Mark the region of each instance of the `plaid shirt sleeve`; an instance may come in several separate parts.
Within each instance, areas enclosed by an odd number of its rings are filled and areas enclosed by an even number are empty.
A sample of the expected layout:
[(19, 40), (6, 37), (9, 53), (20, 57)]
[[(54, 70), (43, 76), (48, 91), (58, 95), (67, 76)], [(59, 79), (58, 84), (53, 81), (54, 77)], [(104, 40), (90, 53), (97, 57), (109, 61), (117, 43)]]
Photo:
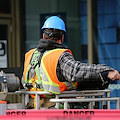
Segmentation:
[[(111, 70), (115, 70), (114, 69), (110, 67), (103, 64), (96, 64), (98, 65), (94, 64), (82, 63), (80, 61), (76, 61), (72, 55), (68, 52), (64, 52), (59, 59), (58, 65), (61, 72), (60, 72), (65, 79), (66, 80), (70, 82), (79, 81), (86, 79), (86, 80), (88, 79), (97, 78), (95, 79), (100, 78), (100, 73)], [(60, 75), (57, 74), (59, 77), (60, 80)]]

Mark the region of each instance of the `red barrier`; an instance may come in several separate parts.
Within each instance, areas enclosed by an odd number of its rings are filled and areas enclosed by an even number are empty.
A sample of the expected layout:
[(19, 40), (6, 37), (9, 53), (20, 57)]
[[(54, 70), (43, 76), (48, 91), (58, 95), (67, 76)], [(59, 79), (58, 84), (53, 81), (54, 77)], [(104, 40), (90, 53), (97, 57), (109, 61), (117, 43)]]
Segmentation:
[(50, 110), (7, 110), (6, 115), (7, 116), (0, 116), (0, 120), (120, 120), (120, 110), (103, 110), (87, 109), (74, 109), (62, 110), (58, 110), (52, 109)]

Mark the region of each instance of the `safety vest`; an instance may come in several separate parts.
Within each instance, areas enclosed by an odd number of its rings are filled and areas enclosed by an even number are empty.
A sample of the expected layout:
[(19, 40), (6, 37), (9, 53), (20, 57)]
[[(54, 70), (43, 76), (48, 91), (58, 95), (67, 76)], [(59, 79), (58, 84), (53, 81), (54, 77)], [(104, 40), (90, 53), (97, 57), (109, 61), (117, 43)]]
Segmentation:
[[(67, 51), (71, 53), (72, 54), (70, 50), (66, 49), (55, 49), (45, 52), (43, 56), (42, 56), (40, 68), (40, 72), (39, 72), (35, 70), (40, 75), (35, 74), (35, 78), (36, 82), (37, 83), (39, 84), (41, 79), (43, 88), (42, 90), (51, 92), (51, 93), (55, 94), (59, 94), (64, 91), (67, 90), (75, 89), (77, 86), (78, 82), (60, 82), (57, 77), (56, 73), (56, 69), (57, 67), (58, 61), (63, 52)], [(29, 71), (29, 64), (31, 60), (32, 56), (35, 51), (35, 49), (33, 49), (29, 51), (25, 56), (25, 60), (24, 75), (24, 79), (26, 83), (31, 83), (31, 79), (28, 79), (28, 74), (30, 74)], [(36, 89), (39, 91), (41, 91), (41, 88)]]

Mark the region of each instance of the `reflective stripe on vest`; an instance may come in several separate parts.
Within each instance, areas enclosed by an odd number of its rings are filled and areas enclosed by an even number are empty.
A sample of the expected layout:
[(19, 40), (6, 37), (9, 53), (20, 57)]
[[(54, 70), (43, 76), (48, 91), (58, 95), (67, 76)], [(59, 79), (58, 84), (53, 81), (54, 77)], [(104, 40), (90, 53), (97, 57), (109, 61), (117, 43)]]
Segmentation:
[(72, 54), (70, 50), (66, 49), (56, 49), (49, 51), (43, 55), (42, 60), (41, 58), (41, 63), (40, 72), (42, 79), (42, 83), (45, 91), (47, 91), (51, 92), (55, 94), (59, 94), (63, 91), (73, 89), (76, 87), (70, 82), (60, 82), (57, 77), (56, 72), (57, 65), (59, 58), (62, 54), (63, 52), (67, 51), (71, 53)]

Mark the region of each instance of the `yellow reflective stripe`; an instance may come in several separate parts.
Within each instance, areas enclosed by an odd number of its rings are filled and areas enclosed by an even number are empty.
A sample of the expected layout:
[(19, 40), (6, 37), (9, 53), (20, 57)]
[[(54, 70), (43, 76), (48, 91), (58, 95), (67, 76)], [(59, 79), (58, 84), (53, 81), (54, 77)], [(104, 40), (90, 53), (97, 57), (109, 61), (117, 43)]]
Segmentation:
[[(51, 82), (52, 81), (49, 76), (45, 67), (44, 68), (43, 58), (43, 56), (41, 60), (41, 65), (45, 74), (46, 75), (48, 80), (50, 81), (48, 82), (43, 80), (42, 82), (45, 84), (50, 85), (52, 85), (58, 87), (59, 87), (59, 85), (55, 83)], [(46, 54), (47, 54), (47, 53), (46, 52)], [(51, 83), (52, 83), (53, 84), (51, 84)]]
[(52, 86), (50, 85), (43, 84), (43, 85), (46, 91), (47, 90), (52, 91), (56, 91), (56, 93), (60, 93), (60, 89), (58, 87), (54, 86), (50, 87)]

